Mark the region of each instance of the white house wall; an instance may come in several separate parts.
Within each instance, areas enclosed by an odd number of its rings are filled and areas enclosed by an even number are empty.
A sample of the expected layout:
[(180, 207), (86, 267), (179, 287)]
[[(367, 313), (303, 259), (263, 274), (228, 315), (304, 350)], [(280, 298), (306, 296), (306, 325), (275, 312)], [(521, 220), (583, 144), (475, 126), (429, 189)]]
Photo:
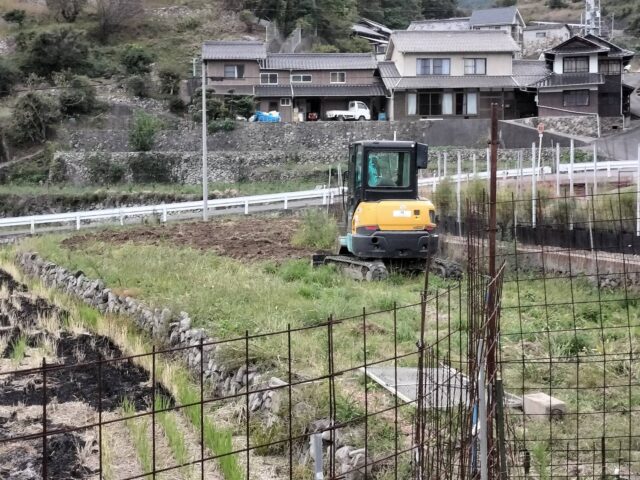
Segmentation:
[(461, 54), (430, 54), (432, 53), (398, 55), (399, 58), (392, 58), (396, 63), (396, 67), (402, 76), (416, 76), (416, 66), (418, 58), (447, 58), (451, 59), (451, 76), (464, 76), (464, 58), (487, 58), (487, 66), (486, 75), (491, 76), (504, 76), (512, 74), (512, 57), (510, 53), (505, 54), (473, 53), (472, 52)]

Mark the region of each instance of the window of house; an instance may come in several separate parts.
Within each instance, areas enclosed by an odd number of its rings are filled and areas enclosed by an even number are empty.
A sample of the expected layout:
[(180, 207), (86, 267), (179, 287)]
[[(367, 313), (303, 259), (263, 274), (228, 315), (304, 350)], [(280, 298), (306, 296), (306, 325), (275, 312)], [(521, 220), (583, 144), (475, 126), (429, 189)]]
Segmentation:
[(486, 75), (486, 58), (464, 58), (464, 71), (465, 75)]
[(407, 115), (416, 115), (417, 113), (417, 94), (415, 93), (408, 93), (407, 96)]
[(446, 58), (417, 58), (416, 71), (417, 75), (450, 75), (450, 59)]
[(430, 92), (428, 93), (422, 93), (418, 95), (418, 114), (422, 116), (435, 116), (443, 114), (442, 103), (443, 105), (443, 94), (439, 92)]
[(276, 73), (261, 73), (260, 76), (260, 83), (263, 84), (277, 84), (278, 82), (278, 74)]
[(244, 65), (224, 65), (224, 78), (239, 79), (244, 77)]
[(290, 107), (291, 105), (291, 98), (281, 98), (280, 101), (280, 105), (286, 107)]
[(346, 72), (331, 72), (330, 75), (330, 83), (345, 83), (346, 81)]
[(563, 73), (589, 73), (589, 56), (581, 56), (579, 57), (565, 57), (563, 60)]
[(615, 75), (621, 73), (621, 62), (617, 60), (601, 60), (599, 63), (599, 73), (606, 75)]
[(545, 38), (547, 36), (547, 32), (543, 32), (545, 31), (541, 32), (536, 32), (536, 38)]
[(289, 80), (293, 83), (308, 83), (312, 81), (312, 75), (310, 74), (292, 74), (291, 76), (291, 80)]
[(590, 102), (590, 94), (589, 90), (569, 90), (563, 92), (563, 103), (564, 107), (588, 106)]

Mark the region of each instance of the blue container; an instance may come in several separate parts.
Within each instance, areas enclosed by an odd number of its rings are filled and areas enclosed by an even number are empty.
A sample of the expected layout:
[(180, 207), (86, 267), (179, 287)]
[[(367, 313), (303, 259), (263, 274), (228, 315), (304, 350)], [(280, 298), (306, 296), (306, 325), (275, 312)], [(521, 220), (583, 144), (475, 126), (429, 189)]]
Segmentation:
[(385, 112), (382, 112), (378, 113), (378, 120), (381, 121), (386, 121), (387, 119), (386, 113)]

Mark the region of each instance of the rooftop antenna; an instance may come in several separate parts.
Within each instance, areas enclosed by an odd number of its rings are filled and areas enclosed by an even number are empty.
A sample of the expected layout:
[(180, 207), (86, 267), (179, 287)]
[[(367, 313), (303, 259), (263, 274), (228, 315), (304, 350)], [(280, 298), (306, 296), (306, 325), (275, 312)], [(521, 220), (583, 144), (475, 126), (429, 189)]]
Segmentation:
[(602, 27), (601, 20), (601, 11), (600, 0), (585, 0), (585, 34), (590, 34), (598, 36), (601, 36)]

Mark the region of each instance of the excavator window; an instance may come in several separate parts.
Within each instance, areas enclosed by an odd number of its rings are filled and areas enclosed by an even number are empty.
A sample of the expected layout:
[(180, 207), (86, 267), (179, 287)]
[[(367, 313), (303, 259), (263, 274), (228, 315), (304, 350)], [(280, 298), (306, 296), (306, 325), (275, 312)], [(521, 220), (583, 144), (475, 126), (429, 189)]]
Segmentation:
[(367, 183), (369, 187), (398, 187), (405, 188), (409, 187), (411, 179), (410, 175), (411, 157), (409, 152), (385, 151), (369, 151), (367, 169), (367, 175), (368, 179)]

